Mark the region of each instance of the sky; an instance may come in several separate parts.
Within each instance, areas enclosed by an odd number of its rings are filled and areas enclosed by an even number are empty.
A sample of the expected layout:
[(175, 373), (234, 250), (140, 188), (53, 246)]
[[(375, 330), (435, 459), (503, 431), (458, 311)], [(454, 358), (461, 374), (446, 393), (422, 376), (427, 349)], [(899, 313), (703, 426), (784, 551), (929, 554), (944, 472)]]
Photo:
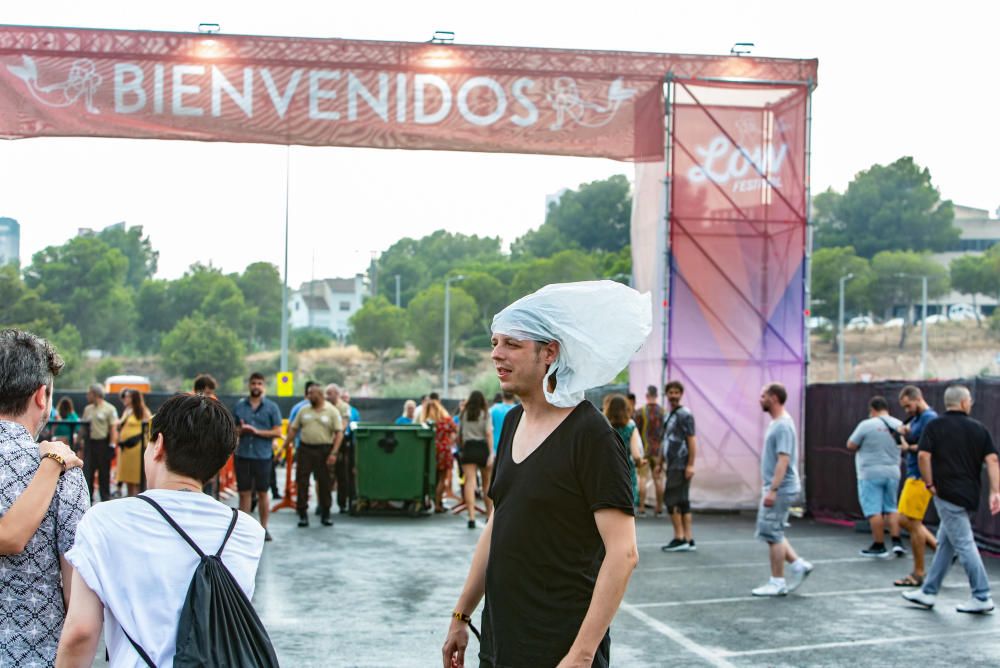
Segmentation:
[[(1000, 49), (995, 45), (1000, 3), (969, 1), (757, 1), (593, 0), (491, 3), (426, 0), (422, 2), (188, 1), (148, 2), (97, 0), (86, 2), (35, 0), (29, 3), (5, 3), (0, 20), (6, 24), (154, 30), (193, 31), (203, 22), (220, 23), (223, 33), (425, 41), (437, 30), (454, 30), (457, 43), (682, 53), (726, 54), (734, 42), (755, 42), (754, 56), (819, 58), (819, 85), (813, 97), (812, 192), (843, 189), (858, 171), (908, 155), (929, 169), (944, 199), (994, 212), (1000, 207), (1000, 130), (996, 127), (1000, 105)], [(0, 142), (0, 214), (20, 221), (22, 265), (46, 245), (62, 243), (81, 227), (99, 228), (120, 221), (143, 226), (160, 252), (159, 277), (177, 278), (195, 261), (236, 272), (258, 259), (283, 265), (286, 148), (281, 146), (142, 140), (60, 138)], [(418, 237), (438, 230), (502, 237), (506, 244), (544, 221), (546, 195), (621, 172), (632, 178), (632, 164), (589, 158), (292, 146), (289, 152), (289, 284), (364, 271), (373, 256), (404, 236)]]

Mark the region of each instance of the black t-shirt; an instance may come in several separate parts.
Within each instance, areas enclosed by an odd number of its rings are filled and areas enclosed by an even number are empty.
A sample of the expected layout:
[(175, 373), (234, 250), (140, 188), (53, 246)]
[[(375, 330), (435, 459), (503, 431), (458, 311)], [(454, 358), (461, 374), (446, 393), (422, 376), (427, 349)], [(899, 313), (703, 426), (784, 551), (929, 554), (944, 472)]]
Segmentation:
[[(614, 507), (632, 516), (632, 490), (625, 446), (607, 420), (590, 402), (584, 401), (519, 465), (512, 460), (512, 440), (524, 410), (520, 405), (511, 410), (505, 419), (498, 448), (494, 476), (489, 493), (494, 502), (491, 545), (487, 569), (480, 660), (495, 667), (544, 668), (554, 666), (566, 655), (577, 635), (590, 604), (598, 572), (604, 557), (604, 547), (594, 519), (594, 511)], [(606, 668), (609, 660), (610, 637), (606, 634), (592, 666)]]
[(932, 453), (932, 472), (936, 495), (944, 500), (972, 511), (977, 511), (980, 499), (982, 467), (986, 456), (998, 452), (989, 432), (982, 424), (960, 411), (949, 411), (927, 424), (920, 437), (919, 451)]

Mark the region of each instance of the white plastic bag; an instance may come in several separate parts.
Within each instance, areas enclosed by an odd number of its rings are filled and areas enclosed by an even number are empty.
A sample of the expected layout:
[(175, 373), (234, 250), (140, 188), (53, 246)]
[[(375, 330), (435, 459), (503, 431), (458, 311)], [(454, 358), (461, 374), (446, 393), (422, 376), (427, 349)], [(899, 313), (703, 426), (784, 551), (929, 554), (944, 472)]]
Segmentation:
[[(652, 329), (652, 307), (649, 293), (641, 293), (620, 283), (608, 280), (549, 285), (513, 303), (494, 317), (491, 331), (520, 339), (546, 342), (554, 340), (560, 342), (560, 353), (542, 383), (547, 402), (560, 407), (573, 407), (583, 401), (585, 390), (602, 385), (612, 380), (627, 364), (632, 355), (641, 347)], [(548, 392), (548, 378), (555, 374), (556, 392)]]

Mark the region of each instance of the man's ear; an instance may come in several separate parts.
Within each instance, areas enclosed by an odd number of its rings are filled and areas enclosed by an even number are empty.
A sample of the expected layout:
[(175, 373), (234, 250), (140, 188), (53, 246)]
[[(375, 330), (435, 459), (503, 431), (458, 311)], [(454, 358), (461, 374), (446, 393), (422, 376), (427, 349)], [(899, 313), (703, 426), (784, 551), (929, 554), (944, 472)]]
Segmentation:
[(163, 434), (159, 433), (153, 441), (149, 445), (152, 450), (152, 457), (154, 461), (162, 461), (165, 457), (165, 452)]
[(49, 385), (43, 384), (38, 387), (32, 396), (32, 400), (38, 409), (44, 411), (48, 405), (49, 391)]
[(544, 362), (547, 366), (553, 364), (558, 358), (560, 350), (560, 345), (558, 341), (551, 341), (546, 343), (543, 349), (544, 353), (543, 358)]

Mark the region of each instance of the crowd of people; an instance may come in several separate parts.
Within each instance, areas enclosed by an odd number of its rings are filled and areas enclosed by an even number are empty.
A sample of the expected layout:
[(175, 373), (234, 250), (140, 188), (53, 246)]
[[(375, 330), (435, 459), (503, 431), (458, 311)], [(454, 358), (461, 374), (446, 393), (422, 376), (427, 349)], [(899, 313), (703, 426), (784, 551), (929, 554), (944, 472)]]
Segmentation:
[[(53, 411), (53, 386), (64, 363), (50, 343), (25, 331), (0, 332), (0, 585), (0, 664), (86, 666), (92, 662), (102, 631), (113, 666), (151, 666), (212, 655), (211, 665), (278, 665), (266, 633), (249, 602), (265, 541), (276, 450), (294, 450), (297, 469), (299, 527), (309, 527), (308, 489), (314, 479), (321, 524), (333, 525), (333, 489), (342, 513), (353, 497), (349, 444), (360, 416), (341, 387), (308, 382), (304, 399), (292, 408), (284, 435), (281, 409), (265, 395), (264, 376), (250, 374), (247, 394), (230, 410), (216, 399), (214, 378), (200, 375), (191, 393), (173, 396), (151, 413), (139, 392), (126, 392), (121, 416), (94, 385), (78, 422), (87, 425), (82, 439), (73, 427), (74, 406), (62, 400)], [(603, 309), (631, 317), (648, 307), (648, 296), (611, 282), (548, 287), (509, 306), (494, 318), (492, 357), (502, 389), (490, 407), (482, 392), (472, 392), (452, 416), (436, 393), (405, 403), (397, 423), (432, 427), (438, 480), (432, 504), (441, 513), (458, 476), (470, 528), (483, 528), (442, 649), (444, 667), (462, 665), (474, 611), (485, 597), (479, 655), (480, 666), (610, 665), (610, 626), (638, 560), (634, 517), (645, 513), (651, 486), (653, 513), (669, 515), (674, 535), (663, 552), (694, 552), (690, 491), (699, 453), (693, 412), (683, 404), (684, 385), (667, 382), (662, 406), (657, 386), (649, 387), (642, 407), (632, 395), (609, 395), (599, 411), (582, 392), (605, 381), (643, 341), (650, 324), (626, 334), (610, 355), (599, 338), (568, 331), (574, 299), (582, 293)], [(1000, 513), (1000, 457), (987, 429), (971, 417), (972, 399), (967, 388), (956, 384), (944, 392), (944, 412), (936, 416), (916, 386), (905, 387), (898, 398), (909, 419), (892, 419), (886, 399), (876, 396), (845, 446), (856, 456), (859, 501), (871, 527), (873, 544), (860, 551), (866, 557), (905, 556), (902, 528), (910, 533), (914, 570), (896, 582), (910, 603), (932, 608), (947, 570), (958, 560), (968, 574), (972, 596), (958, 611), (981, 614), (993, 610), (989, 581), (975, 542), (969, 516), (980, 505), (982, 468), (988, 471), (990, 513)], [(754, 535), (768, 546), (770, 578), (750, 593), (774, 598), (796, 590), (815, 567), (795, 551), (786, 535), (789, 513), (801, 494), (798, 431), (785, 406), (789, 394), (779, 382), (762, 387), (758, 405), (770, 418), (760, 456), (761, 496)], [(241, 513), (214, 497), (219, 470), (232, 458)], [(118, 453), (118, 479), (127, 489), (118, 502), (93, 504), (95, 476), (101, 501), (111, 499), (110, 461)], [(936, 540), (922, 523), (932, 501), (940, 523)], [(143, 568), (121, 568), (119, 555), (126, 553)], [(485, 503), (486, 523), (477, 524), (477, 495)], [(50, 442), (37, 439), (56, 416)], [(927, 547), (936, 550), (929, 571), (923, 567)], [(900, 452), (907, 458), (900, 499)], [(589, 364), (603, 354), (606, 364)]]

